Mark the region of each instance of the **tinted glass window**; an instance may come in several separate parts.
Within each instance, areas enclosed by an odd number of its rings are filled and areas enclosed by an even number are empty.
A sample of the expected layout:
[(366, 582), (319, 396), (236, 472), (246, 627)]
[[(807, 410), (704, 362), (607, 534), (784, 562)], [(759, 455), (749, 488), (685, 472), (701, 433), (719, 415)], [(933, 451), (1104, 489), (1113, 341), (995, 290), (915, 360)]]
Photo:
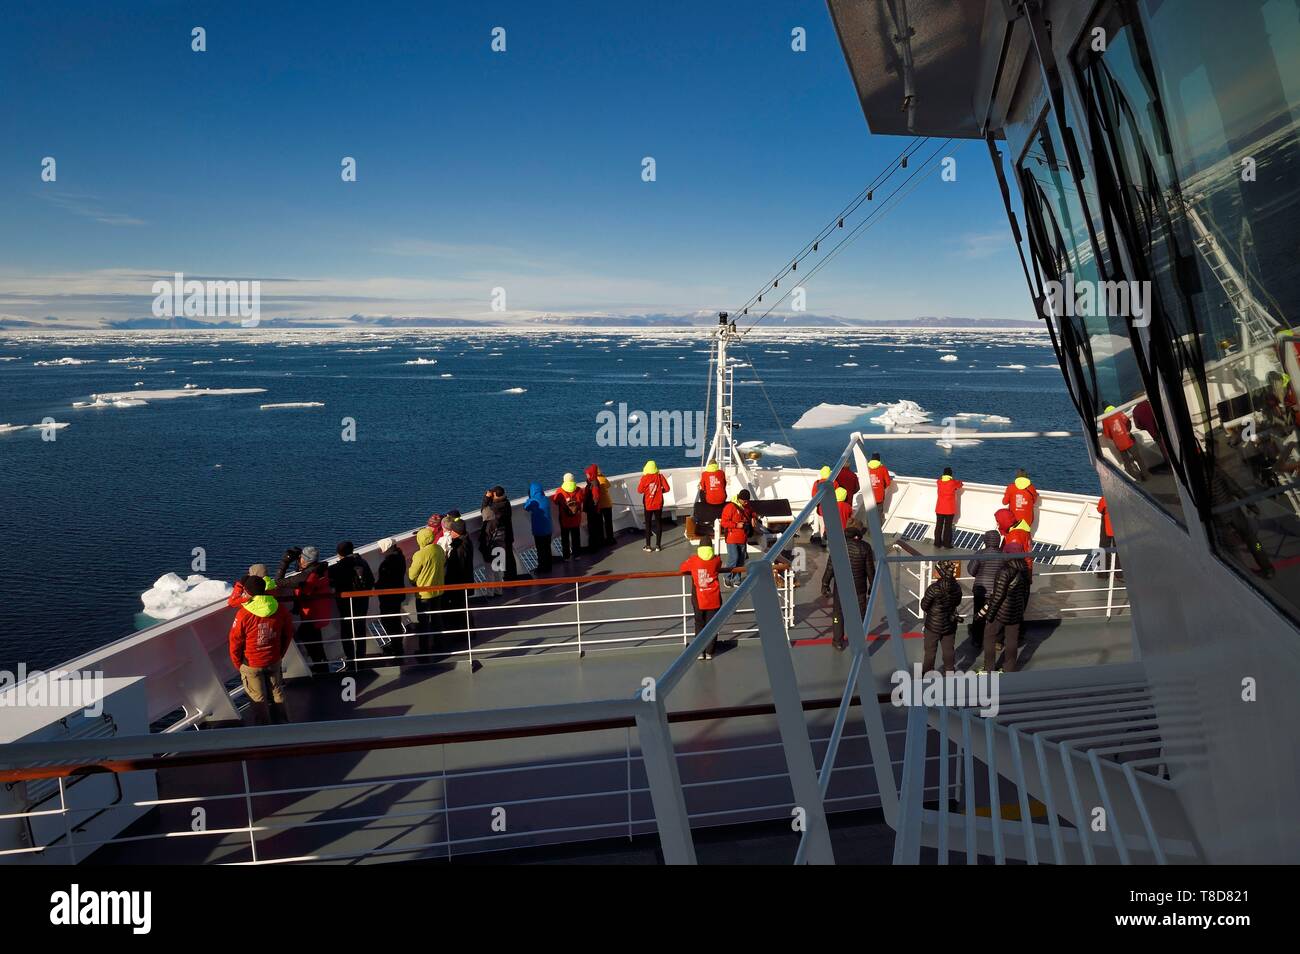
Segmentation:
[(1208, 513), (1211, 536), (1218, 550), (1293, 615), (1300, 615), (1300, 399), (1300, 347), (1292, 330), (1300, 303), (1300, 9), (1296, 0), (1243, 0), (1227, 8), (1216, 0), (1111, 3), (1097, 22), (1106, 40), (1102, 51), (1087, 38), (1076, 59), (1096, 149), (1115, 174), (1127, 238), (1152, 278), (1157, 306), (1167, 318), (1182, 381), (1172, 399), (1183, 401), (1203, 465), (1201, 486), (1190, 488)]

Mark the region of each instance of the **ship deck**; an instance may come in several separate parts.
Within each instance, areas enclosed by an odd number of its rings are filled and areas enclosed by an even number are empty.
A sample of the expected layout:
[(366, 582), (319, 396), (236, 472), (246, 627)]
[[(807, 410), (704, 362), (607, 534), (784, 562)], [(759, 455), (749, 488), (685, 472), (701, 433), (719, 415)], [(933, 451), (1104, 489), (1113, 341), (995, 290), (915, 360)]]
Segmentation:
[[(559, 842), (619, 837), (633, 859), (652, 849), (653, 817), (633, 729), (618, 728), (568, 734), (172, 768), (157, 773), (161, 801), (204, 794), (210, 837), (166, 839), (165, 861), (187, 863), (228, 863), (254, 860), (247, 831), (214, 832), (248, 826), (244, 771), (253, 793), (258, 861), (296, 859), (343, 863), (442, 859), (488, 850), (525, 852), (520, 861), (595, 857)], [(511, 589), (482, 605), (498, 605), (501, 625), (555, 623), (534, 640), (512, 629), (474, 641), (474, 660), (416, 665), (378, 664), (355, 673), (355, 700), (339, 674), (292, 681), (288, 686), (288, 713), (293, 721), (325, 721), (489, 709), (628, 696), (665, 669), (682, 650), (683, 639), (653, 639), (682, 632), (682, 619), (616, 621), (612, 617), (656, 615), (632, 608), (668, 579), (582, 584), (617, 610), (583, 621), (584, 654), (562, 637), (573, 606), (521, 606), (572, 598), (573, 583)], [(699, 713), (771, 703), (759, 640), (744, 632), (721, 643), (715, 660), (695, 663), (667, 702), (693, 824), (725, 826), (788, 817), (790, 792), (774, 716), (704, 717)], [(819, 594), (826, 552), (799, 535), (809, 561), (795, 588), (793, 659), (814, 743), (820, 761), (849, 668), (850, 655), (831, 648), (829, 600)], [(1129, 619), (1061, 619), (1063, 606), (1091, 604), (1097, 593), (1057, 593), (1036, 581), (1029, 614), (1025, 669), (1084, 666), (1131, 660)], [(845, 737), (827, 808), (847, 813), (833, 827), (845, 860), (887, 861), (893, 833), (877, 819), (865, 739)], [(679, 526), (665, 527), (663, 551), (643, 553), (640, 535), (625, 531), (606, 551), (555, 564), (553, 575), (609, 575), (675, 568), (692, 551)], [(191, 802), (157, 806), (122, 834), (148, 841), (191, 829)], [(100, 848), (91, 863), (141, 863), (140, 841)], [(489, 810), (504, 805), (520, 838), (495, 838)], [(754, 834), (763, 846), (794, 846), (793, 837)], [(734, 853), (716, 840), (700, 856), (726, 859)], [(569, 791), (581, 775), (591, 797), (575, 798)], [(920, 659), (921, 639), (905, 639), (909, 659)], [(959, 667), (970, 664), (975, 650), (968, 643), (959, 650)], [(753, 615), (733, 617), (733, 629), (753, 628)], [(915, 621), (902, 594), (904, 630)], [(548, 811), (545, 823), (532, 814), (542, 806)]]

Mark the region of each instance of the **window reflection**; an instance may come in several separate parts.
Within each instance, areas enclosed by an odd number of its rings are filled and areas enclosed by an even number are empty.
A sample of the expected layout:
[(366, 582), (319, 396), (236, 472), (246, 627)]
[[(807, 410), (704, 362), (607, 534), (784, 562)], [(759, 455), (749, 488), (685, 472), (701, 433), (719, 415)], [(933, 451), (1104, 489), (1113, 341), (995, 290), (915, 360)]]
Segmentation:
[(1103, 202), (1135, 255), (1142, 256), (1182, 374), (1181, 398), (1188, 413), (1207, 486), (1192, 489), (1209, 514), (1211, 536), (1222, 555), (1237, 563), (1289, 612), (1300, 616), (1300, 399), (1300, 349), (1292, 329), (1300, 299), (1300, 139), (1300, 5), (1294, 0), (1240, 0), (1228, 14), (1217, 0), (1126, 0), (1109, 4), (1098, 21), (1108, 39), (1103, 53), (1083, 45), (1075, 59), (1098, 163), (1108, 163), (1119, 194)]

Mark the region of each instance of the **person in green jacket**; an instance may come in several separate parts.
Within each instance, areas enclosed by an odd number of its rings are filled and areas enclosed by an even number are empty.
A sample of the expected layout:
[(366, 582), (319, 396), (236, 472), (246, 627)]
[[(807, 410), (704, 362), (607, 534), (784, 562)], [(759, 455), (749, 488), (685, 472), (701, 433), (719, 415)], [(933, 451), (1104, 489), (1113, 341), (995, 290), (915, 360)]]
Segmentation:
[(415, 630), (418, 635), (419, 653), (426, 655), (431, 652), (434, 635), (442, 629), (442, 616), (438, 613), (446, 569), (446, 553), (436, 542), (433, 530), (425, 526), (416, 533), (418, 548), (412, 556), (407, 573), (413, 586), (432, 588), (418, 593), (416, 602), (418, 614)]

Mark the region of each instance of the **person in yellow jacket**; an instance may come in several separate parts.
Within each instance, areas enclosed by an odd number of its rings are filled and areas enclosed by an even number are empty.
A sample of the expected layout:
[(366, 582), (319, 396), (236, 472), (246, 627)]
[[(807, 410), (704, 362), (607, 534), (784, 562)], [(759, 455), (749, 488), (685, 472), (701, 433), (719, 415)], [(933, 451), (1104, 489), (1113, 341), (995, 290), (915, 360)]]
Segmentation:
[(408, 570), (408, 576), (415, 587), (431, 587), (418, 593), (416, 602), (418, 614), (415, 630), (418, 634), (419, 652), (426, 655), (431, 651), (434, 634), (442, 630), (442, 616), (436, 612), (440, 607), (441, 588), (445, 580), (446, 564), (446, 552), (437, 544), (433, 529), (426, 527), (419, 530), (415, 536), (418, 548), (412, 556)]

